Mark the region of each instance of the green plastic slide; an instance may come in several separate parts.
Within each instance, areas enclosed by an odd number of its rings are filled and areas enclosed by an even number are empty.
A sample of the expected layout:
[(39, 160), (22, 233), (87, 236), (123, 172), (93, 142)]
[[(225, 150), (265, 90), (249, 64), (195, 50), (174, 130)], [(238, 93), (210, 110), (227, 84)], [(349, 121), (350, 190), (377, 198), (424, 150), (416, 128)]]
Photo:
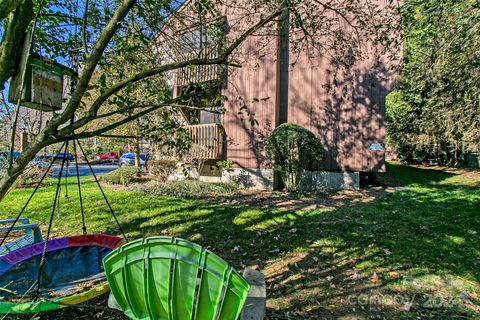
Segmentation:
[(199, 320), (217, 319), (222, 320), (234, 320), (239, 318), (249, 290), (249, 284), (223, 260), (213, 253), (192, 242), (178, 238), (164, 237), (151, 237), (126, 244), (116, 249), (106, 256), (103, 263), (109, 284), (113, 295), (121, 309), (132, 319)]

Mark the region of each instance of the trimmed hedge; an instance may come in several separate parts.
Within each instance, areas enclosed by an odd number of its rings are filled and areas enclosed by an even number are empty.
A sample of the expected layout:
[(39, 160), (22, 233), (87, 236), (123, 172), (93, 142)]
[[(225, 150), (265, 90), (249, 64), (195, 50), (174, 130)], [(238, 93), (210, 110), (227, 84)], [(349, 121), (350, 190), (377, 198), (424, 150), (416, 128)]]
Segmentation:
[(117, 169), (104, 175), (99, 178), (109, 184), (114, 184), (127, 185), (134, 182), (138, 180), (141, 172), (139, 168), (132, 166), (126, 166)]
[(274, 164), (277, 171), (281, 172), (283, 182), (287, 190), (294, 192), (298, 191), (299, 186), (306, 170), (309, 169), (314, 162), (321, 160), (323, 153), (323, 147), (321, 141), (310, 131), (300, 126), (294, 124), (286, 123), (277, 127), (267, 139), (266, 147), (267, 155)]

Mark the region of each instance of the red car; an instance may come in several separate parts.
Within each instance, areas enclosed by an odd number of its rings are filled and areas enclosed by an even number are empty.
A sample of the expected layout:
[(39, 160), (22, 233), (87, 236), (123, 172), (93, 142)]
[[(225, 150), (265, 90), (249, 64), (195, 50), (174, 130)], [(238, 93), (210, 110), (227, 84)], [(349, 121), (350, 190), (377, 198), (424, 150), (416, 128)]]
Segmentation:
[(99, 159), (106, 160), (113, 160), (117, 159), (117, 153), (115, 152), (106, 152), (108, 153), (98, 154), (95, 156), (95, 160), (101, 160)]

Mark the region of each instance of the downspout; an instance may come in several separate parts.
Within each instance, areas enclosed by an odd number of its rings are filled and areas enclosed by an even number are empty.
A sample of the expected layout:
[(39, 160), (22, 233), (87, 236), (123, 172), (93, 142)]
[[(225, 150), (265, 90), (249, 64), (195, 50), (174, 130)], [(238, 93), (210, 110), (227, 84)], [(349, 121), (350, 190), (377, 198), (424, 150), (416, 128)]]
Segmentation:
[[(276, 103), (275, 107), (276, 111), (275, 125), (276, 127), (284, 123), (288, 122), (288, 103), (289, 71), (289, 13), (286, 9), (278, 21), (278, 29), (279, 33), (277, 43), (277, 62), (276, 85)], [(286, 2), (284, 2), (284, 6), (286, 7)]]
[[(277, 41), (277, 61), (276, 84), (275, 116), (275, 127), (288, 122), (288, 102), (289, 94), (288, 96), (289, 80), (289, 41), (290, 43), (289, 34), (289, 11), (286, 9), (280, 17), (278, 24), (278, 31), (279, 33)], [(283, 185), (280, 172), (274, 172), (273, 186), (276, 190), (283, 188)], [(283, 6), (287, 9), (287, 1), (283, 2)]]

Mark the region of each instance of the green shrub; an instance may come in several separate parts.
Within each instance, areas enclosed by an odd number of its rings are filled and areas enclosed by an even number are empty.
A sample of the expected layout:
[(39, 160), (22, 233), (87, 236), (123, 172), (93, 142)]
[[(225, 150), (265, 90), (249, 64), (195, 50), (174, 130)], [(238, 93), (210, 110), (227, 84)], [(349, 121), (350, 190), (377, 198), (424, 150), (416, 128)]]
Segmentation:
[(232, 172), (233, 170), (233, 161), (229, 160), (220, 160), (219, 162), (218, 160), (214, 166), (212, 166), (212, 172), (221, 174), (223, 171), (228, 172)]
[(122, 167), (115, 170), (102, 176), (101, 180), (109, 184), (116, 184), (127, 185), (138, 180), (140, 176), (140, 172), (139, 168), (132, 166), (125, 166), (127, 167)]
[(165, 183), (161, 183), (157, 181), (150, 181), (138, 187), (138, 191), (153, 195), (162, 195), (179, 197), (190, 198), (202, 198), (212, 196), (229, 194), (234, 192), (238, 189), (238, 185), (234, 183), (212, 183), (190, 180), (179, 180), (177, 181), (170, 181)]
[(169, 176), (175, 173), (176, 169), (177, 161), (171, 160), (151, 160), (149, 161), (148, 162), (148, 170), (151, 175), (158, 181), (161, 182), (165, 182), (167, 181)]
[[(103, 148), (99, 146), (94, 145), (92, 146), (87, 146), (89, 145), (83, 146), (82, 144), (82, 146), (87, 157), (88, 158), (83, 160), (85, 160), (89, 159), (89, 160), (94, 158), (96, 154), (102, 153), (103, 152)], [(83, 153), (82, 156), (83, 158)]]
[[(29, 187), (37, 184), (43, 176), (45, 174), (46, 168), (33, 166), (28, 168), (17, 178), (16, 183), (16, 187)], [(46, 176), (43, 184), (48, 185), (52, 184), (52, 181), (47, 179), (53, 177), (53, 171), (54, 170), (50, 169)]]
[(323, 153), (323, 147), (321, 141), (310, 131), (300, 126), (286, 123), (277, 127), (268, 138), (266, 144), (267, 155), (274, 164), (276, 170), (281, 172), (282, 180), (285, 186), (288, 191), (296, 192), (306, 170), (309, 169), (314, 162), (321, 160)]

